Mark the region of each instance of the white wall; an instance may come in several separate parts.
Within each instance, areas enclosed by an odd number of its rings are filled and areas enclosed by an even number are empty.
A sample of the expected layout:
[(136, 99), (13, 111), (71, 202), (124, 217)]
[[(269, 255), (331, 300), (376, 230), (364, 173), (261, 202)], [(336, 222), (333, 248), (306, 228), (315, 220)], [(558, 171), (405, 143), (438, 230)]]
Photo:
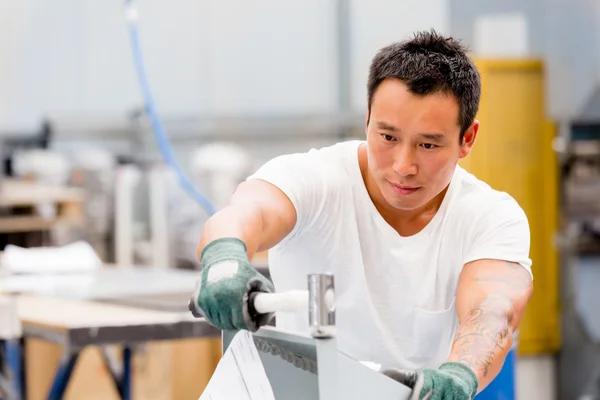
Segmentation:
[(583, 0), (545, 0), (542, 8), (545, 12), (539, 13), (541, 25), (540, 29), (543, 36), (540, 41), (540, 53), (546, 58), (547, 72), (547, 93), (548, 111), (550, 115), (559, 118), (565, 118), (576, 117), (585, 105), (599, 81), (600, 69), (600, 14), (594, 12), (593, 4), (597, 1)]
[(440, 32), (448, 34), (450, 29), (450, 20), (448, 0), (432, 0), (428, 1), (416, 0), (407, 0), (391, 2), (384, 0), (353, 0), (352, 5), (352, 15), (351, 24), (353, 31), (351, 39), (353, 44), (352, 53), (352, 104), (354, 108), (363, 110), (367, 105), (366, 90), (366, 83), (368, 75), (368, 69), (371, 59), (379, 49), (395, 41), (408, 38), (416, 31), (421, 30), (435, 29)]
[[(335, 1), (309, 0), (285, 2), (273, 0), (205, 0), (168, 2), (157, 0), (145, 0), (139, 4), (140, 30), (147, 68), (159, 110), (163, 115), (184, 114), (196, 112), (249, 114), (288, 113), (325, 113), (334, 111), (337, 105), (337, 65), (335, 13)], [(104, 1), (57, 0), (50, 2), (39, 0), (0, 0), (0, 129), (36, 127), (42, 115), (108, 115), (125, 112), (142, 104), (132, 62), (122, 0)], [(376, 50), (392, 41), (406, 37), (415, 30), (433, 28), (444, 31), (449, 27), (446, 0), (423, 3), (417, 0), (394, 2), (353, 0), (351, 4), (352, 27), (351, 104), (362, 112), (365, 102), (367, 67)]]
[(0, 126), (37, 127), (38, 120), (45, 111), (77, 108), (79, 99), (81, 68), (81, 22), (78, 18), (82, 10), (81, 2), (69, 0), (58, 0), (51, 2), (35, 0), (1, 0), (0, 8)]
[[(326, 110), (332, 106), (332, 52), (333, 30), (331, 26), (333, 7), (316, 0), (287, 3), (270, 0), (247, 2), (236, 0), (179, 2), (175, 7), (172, 3), (156, 0), (148, 0), (140, 4), (140, 30), (147, 68), (161, 111), (181, 113), (199, 111), (225, 113), (282, 112), (318, 110)], [(137, 101), (138, 93), (120, 6), (98, 2), (87, 7), (86, 14), (88, 44), (85, 57), (85, 76), (82, 83), (87, 88), (84, 96), (90, 109), (118, 108), (122, 109)], [(118, 76), (119, 85), (111, 83)]]
[[(272, 0), (192, 0), (173, 2), (146, 0), (140, 3), (140, 29), (147, 67), (159, 109), (163, 115), (203, 112), (216, 113), (305, 113), (334, 111), (337, 103), (335, 1), (312, 0), (283, 2)], [(123, 113), (142, 104), (130, 53), (122, 0), (102, 1), (55, 0), (0, 0), (0, 129), (36, 127), (42, 115)], [(600, 7), (590, 0), (502, 0), (483, 2), (476, 0), (407, 0), (399, 2), (351, 0), (351, 105), (361, 112), (366, 103), (366, 81), (369, 61), (378, 49), (395, 40), (407, 37), (415, 30), (433, 28), (450, 33), (471, 43), (474, 19), (479, 15), (492, 12), (524, 11), (529, 18), (532, 54), (547, 59), (548, 113), (559, 118), (575, 116), (591, 93), (600, 75)]]
[(576, 116), (587, 100), (598, 81), (600, 74), (600, 11), (594, 9), (595, 0), (491, 0), (487, 1), (473, 0), (449, 0), (451, 33), (462, 39), (469, 45), (473, 44), (473, 25), (477, 17), (485, 14), (513, 12), (523, 12), (528, 19), (531, 56), (544, 58), (546, 67), (547, 111), (550, 116), (561, 119)]

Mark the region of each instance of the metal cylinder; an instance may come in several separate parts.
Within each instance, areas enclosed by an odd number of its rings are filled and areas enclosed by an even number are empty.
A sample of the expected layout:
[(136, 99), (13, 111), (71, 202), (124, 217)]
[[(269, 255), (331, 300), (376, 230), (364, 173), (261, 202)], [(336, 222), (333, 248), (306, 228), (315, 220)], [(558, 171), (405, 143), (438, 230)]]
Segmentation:
[(336, 336), (335, 315), (335, 295), (334, 276), (331, 274), (310, 274), (308, 278), (309, 304), (309, 326), (312, 337), (317, 338), (331, 338)]

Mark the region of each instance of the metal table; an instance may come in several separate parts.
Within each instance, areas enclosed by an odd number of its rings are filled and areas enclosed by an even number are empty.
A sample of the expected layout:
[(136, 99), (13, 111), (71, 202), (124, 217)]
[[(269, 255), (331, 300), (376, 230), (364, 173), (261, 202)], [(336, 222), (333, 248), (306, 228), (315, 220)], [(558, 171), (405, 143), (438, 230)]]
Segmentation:
[[(200, 277), (199, 271), (192, 271), (169, 269), (120, 267), (109, 267), (90, 272), (57, 273), (22, 275), (0, 275), (2, 290), (6, 293), (25, 293), (57, 297), (69, 299), (102, 301), (126, 304), (137, 304), (135, 299), (158, 299), (151, 302), (146, 301), (147, 307), (174, 310), (187, 310), (187, 304), (189, 297), (194, 291), (196, 282)], [(160, 299), (170, 297), (180, 297), (173, 299), (166, 305), (165, 301)]]
[[(122, 399), (126, 400), (131, 399), (131, 360), (134, 344), (160, 340), (170, 340), (203, 337), (218, 337), (221, 333), (202, 319), (194, 319), (189, 313), (181, 312), (156, 311), (83, 300), (61, 299), (55, 297), (20, 295), (17, 300), (24, 338), (39, 338), (65, 346), (64, 356), (56, 374), (48, 398), (53, 400), (62, 398), (80, 353), (87, 346), (117, 344), (122, 346), (123, 358), (122, 373), (117, 373), (108, 361), (106, 364), (110, 371)], [(23, 382), (20, 387), (25, 387)]]
[[(105, 362), (113, 377), (119, 393), (123, 399), (131, 399), (131, 359), (133, 347), (136, 343), (160, 340), (172, 340), (203, 337), (219, 337), (221, 332), (202, 319), (194, 319), (188, 311), (188, 300), (194, 290), (199, 272), (166, 269), (130, 268), (106, 268), (89, 273), (21, 276), (5, 277), (3, 290), (14, 294), (18, 305), (18, 313), (22, 328), (21, 347), (23, 339), (30, 337), (39, 338), (64, 345), (65, 353), (54, 379), (48, 398), (53, 400), (62, 398), (80, 353), (86, 346), (115, 344), (122, 345), (123, 357), (122, 373), (117, 373), (109, 362)], [(18, 398), (25, 399), (25, 381), (21, 373)], [(24, 366), (15, 366), (22, 371)]]

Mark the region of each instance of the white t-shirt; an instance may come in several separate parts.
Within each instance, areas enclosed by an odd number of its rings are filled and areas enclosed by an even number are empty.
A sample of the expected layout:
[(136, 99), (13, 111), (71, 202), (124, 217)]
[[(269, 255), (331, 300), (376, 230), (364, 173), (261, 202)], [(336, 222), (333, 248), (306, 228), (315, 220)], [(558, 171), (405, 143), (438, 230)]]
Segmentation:
[[(530, 237), (527, 217), (515, 200), (506, 193), (497, 191), (458, 166), (438, 212), (423, 230), (413, 236), (401, 237), (379, 214), (368, 194), (359, 167), (358, 148), (362, 141), (349, 141), (302, 153), (283, 155), (270, 160), (248, 179), (261, 179), (276, 185), (289, 197), (297, 212), (297, 223), (292, 232), (269, 252), (269, 269), (277, 292), (307, 289), (307, 275), (311, 273), (334, 273), (338, 349), (355, 359), (403, 368), (437, 367), (445, 361), (450, 352), (454, 334), (458, 326), (455, 304), (456, 288), (463, 265), (471, 261), (485, 258), (500, 259), (519, 263), (531, 273), (531, 261), (529, 257)], [(308, 318), (306, 313), (291, 314), (279, 313), (276, 320), (277, 328), (308, 335)]]

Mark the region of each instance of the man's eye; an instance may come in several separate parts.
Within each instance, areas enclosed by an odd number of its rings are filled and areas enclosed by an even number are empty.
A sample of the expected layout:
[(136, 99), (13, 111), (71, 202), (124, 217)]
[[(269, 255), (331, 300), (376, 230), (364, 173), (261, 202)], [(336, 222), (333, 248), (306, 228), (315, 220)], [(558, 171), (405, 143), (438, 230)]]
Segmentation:
[(390, 135), (386, 134), (381, 134), (382, 138), (386, 141), (390, 141), (394, 140), (394, 137)]
[(436, 147), (436, 145), (429, 143), (424, 143), (423, 146), (425, 149), (432, 149)]

